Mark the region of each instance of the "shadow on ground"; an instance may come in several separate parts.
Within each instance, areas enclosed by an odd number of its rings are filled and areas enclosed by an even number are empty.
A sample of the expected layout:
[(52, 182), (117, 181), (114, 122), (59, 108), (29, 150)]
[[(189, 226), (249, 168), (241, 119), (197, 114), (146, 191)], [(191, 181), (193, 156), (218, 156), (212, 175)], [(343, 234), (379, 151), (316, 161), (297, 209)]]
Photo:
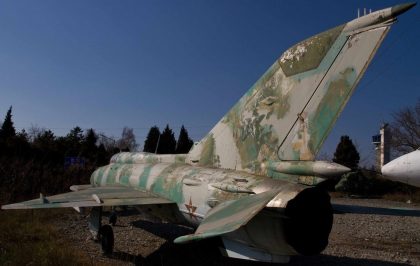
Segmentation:
[[(132, 222), (133, 226), (149, 232), (167, 240), (162, 246), (146, 257), (138, 256), (122, 252), (116, 252), (111, 256), (115, 259), (124, 262), (130, 262), (136, 265), (204, 265), (226, 265), (237, 266), (241, 265), (258, 266), (263, 266), (274, 265), (269, 263), (256, 262), (223, 257), (220, 252), (218, 247), (222, 242), (218, 239), (211, 239), (194, 243), (177, 245), (173, 244), (173, 240), (179, 236), (194, 232), (189, 228), (166, 223), (157, 223), (141, 220)], [(289, 265), (353, 265), (388, 266), (407, 265), (405, 264), (388, 262), (376, 260), (345, 257), (340, 257), (320, 254), (322, 255), (308, 257), (298, 256), (292, 257)]]

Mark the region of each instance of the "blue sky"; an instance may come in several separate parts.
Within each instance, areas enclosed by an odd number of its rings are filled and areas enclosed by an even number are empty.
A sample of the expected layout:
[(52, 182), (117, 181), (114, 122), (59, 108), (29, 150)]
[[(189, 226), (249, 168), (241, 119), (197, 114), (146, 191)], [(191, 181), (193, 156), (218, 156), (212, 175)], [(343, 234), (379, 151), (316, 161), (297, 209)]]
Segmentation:
[[(199, 0), (163, 1), (10, 1), (1, 0), (0, 5), (0, 117), (4, 117), (9, 106), (13, 105), (13, 118), (17, 129), (28, 128), (32, 125), (53, 130), (58, 135), (65, 135), (72, 127), (93, 128), (110, 136), (119, 137), (124, 126), (134, 128), (138, 144), (142, 144), (149, 128), (156, 124), (162, 129), (167, 123), (177, 132), (183, 123), (194, 140), (200, 140), (212, 127), (279, 56), (290, 46), (312, 35), (355, 18), (358, 8), (366, 7), (375, 10), (401, 3), (396, 1), (244, 1), (203, 1)], [(377, 133), (382, 122), (391, 120), (391, 113), (405, 106), (413, 106), (420, 95), (420, 6), (402, 15), (392, 29), (324, 145), (322, 153), (332, 155), (341, 135), (347, 134), (355, 141), (365, 161), (373, 160), (371, 136)]]

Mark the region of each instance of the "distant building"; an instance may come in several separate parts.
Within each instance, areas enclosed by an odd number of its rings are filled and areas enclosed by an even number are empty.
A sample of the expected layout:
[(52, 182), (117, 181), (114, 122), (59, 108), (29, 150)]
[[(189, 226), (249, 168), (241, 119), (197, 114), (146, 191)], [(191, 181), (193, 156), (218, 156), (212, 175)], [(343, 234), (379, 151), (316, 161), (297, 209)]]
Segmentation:
[(385, 123), (381, 126), (380, 130), (380, 134), (372, 136), (372, 142), (375, 146), (375, 170), (380, 171), (383, 165), (390, 161), (390, 150), (391, 134), (387, 123)]

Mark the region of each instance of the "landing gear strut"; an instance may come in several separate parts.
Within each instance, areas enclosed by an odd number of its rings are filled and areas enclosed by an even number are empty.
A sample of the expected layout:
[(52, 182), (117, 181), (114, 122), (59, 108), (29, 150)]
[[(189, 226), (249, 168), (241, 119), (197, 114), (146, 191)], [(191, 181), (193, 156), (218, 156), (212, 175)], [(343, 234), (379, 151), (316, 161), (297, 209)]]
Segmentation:
[(99, 232), (101, 227), (102, 211), (102, 207), (93, 207), (89, 215), (89, 219), (88, 224), (89, 230), (92, 235), (92, 239), (97, 242), (100, 238)]
[(112, 224), (112, 226), (116, 226), (115, 225), (117, 221), (117, 215), (115, 211), (116, 210), (113, 210), (110, 215), (109, 218), (109, 224)]
[[(114, 237), (113, 230), (111, 225), (101, 225), (102, 215), (102, 207), (93, 207), (89, 216), (89, 229), (92, 235), (92, 238), (96, 241), (100, 241), (103, 253), (107, 255), (112, 254), (114, 245)], [(114, 225), (116, 221), (116, 213), (115, 215), (115, 220)]]

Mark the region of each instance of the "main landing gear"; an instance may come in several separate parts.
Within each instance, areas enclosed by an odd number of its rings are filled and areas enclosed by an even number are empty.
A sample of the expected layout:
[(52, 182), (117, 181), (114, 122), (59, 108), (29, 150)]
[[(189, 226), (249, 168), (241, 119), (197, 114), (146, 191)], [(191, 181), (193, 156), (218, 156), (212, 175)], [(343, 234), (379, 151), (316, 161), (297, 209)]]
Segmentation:
[(114, 236), (112, 227), (109, 225), (102, 225), (99, 232), (101, 237), (101, 246), (103, 253), (107, 255), (112, 254), (114, 245)]
[(112, 226), (116, 226), (115, 225), (117, 221), (117, 215), (115, 211), (113, 210), (110, 215), (109, 218), (109, 224), (112, 224)]
[[(102, 250), (105, 255), (109, 255), (112, 254), (114, 245), (114, 235), (113, 231), (112, 226), (108, 224), (106, 225), (101, 225), (102, 215), (102, 207), (93, 207), (89, 216), (89, 229), (91, 233), (94, 240), (96, 241), (100, 241)], [(110, 224), (115, 225), (117, 218), (116, 212), (112, 211), (111, 215), (109, 220)]]

